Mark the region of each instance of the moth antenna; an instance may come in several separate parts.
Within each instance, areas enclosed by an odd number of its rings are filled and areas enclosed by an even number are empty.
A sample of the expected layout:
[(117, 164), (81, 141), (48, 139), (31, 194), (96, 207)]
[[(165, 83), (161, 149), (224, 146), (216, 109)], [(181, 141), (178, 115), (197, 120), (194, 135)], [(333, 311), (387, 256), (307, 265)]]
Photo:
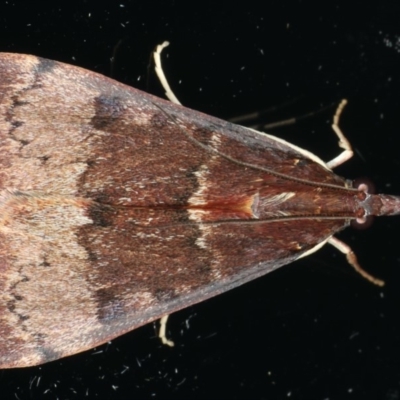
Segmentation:
[(181, 104), (180, 102), (177, 98), (170, 87), (166, 77), (163, 70), (161, 60), (161, 53), (163, 49), (169, 45), (169, 41), (164, 41), (163, 43), (157, 46), (155, 51), (154, 52), (155, 71), (160, 82), (165, 91), (165, 94), (170, 101), (176, 104), (182, 105)]
[(123, 39), (120, 39), (115, 45), (112, 52), (110, 63), (110, 77), (114, 77), (114, 72), (117, 55), (117, 53), (119, 50), (123, 41)]
[[(269, 114), (286, 107), (296, 102), (298, 99), (294, 98), (284, 102), (278, 105), (271, 106), (267, 108), (248, 113), (236, 116), (229, 119), (229, 121), (236, 124), (245, 125), (257, 130), (261, 125), (263, 129), (270, 126), (270, 124), (258, 124), (254, 126), (253, 125), (249, 125), (249, 121), (254, 120), (259, 120)], [(294, 118), (289, 118), (288, 121), (290, 121)], [(276, 122), (280, 124), (280, 121)], [(276, 125), (273, 122), (272, 125)], [(290, 124), (291, 122), (287, 123)]]
[(344, 254), (345, 254), (348, 262), (359, 274), (372, 283), (376, 285), (381, 287), (385, 285), (384, 281), (374, 277), (363, 269), (359, 264), (356, 256), (352, 249), (348, 245), (333, 236), (326, 241)]
[(341, 130), (339, 126), (339, 121), (343, 110), (347, 103), (347, 99), (343, 99), (338, 106), (335, 114), (333, 120), (332, 128), (338, 137), (339, 139), (339, 147), (345, 150), (333, 159), (326, 163), (326, 164), (331, 170), (338, 166), (342, 164), (351, 158), (352, 158), (354, 153), (350, 143)]
[[(279, 108), (275, 106), (267, 109), (254, 112), (235, 117), (229, 119), (230, 122), (238, 124), (244, 124), (248, 127), (257, 130), (262, 131), (266, 131), (282, 127), (296, 124), (302, 120), (303, 120), (321, 113), (332, 107), (329, 105), (316, 110), (318, 111), (313, 111), (293, 117), (287, 118), (286, 119), (273, 122), (265, 123), (249, 124), (248, 122), (252, 120), (259, 120), (267, 115), (267, 113), (272, 113)], [(287, 102), (280, 105), (283, 107), (293, 102), (293, 101)]]

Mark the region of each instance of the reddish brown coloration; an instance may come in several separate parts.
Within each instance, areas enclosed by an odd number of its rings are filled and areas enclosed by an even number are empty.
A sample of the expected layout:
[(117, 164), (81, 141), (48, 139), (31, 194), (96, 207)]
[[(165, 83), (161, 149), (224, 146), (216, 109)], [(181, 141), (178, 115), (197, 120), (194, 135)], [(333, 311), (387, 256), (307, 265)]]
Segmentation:
[(335, 175), (316, 157), (279, 139), (202, 114), (157, 98), (80, 68), (31, 56), (2, 53), (0, 60), (0, 367), (7, 368), (40, 364), (91, 348), (144, 324), (244, 283), (295, 260), (348, 225), (351, 219), (400, 212), (399, 198), (370, 194), (351, 188), (348, 182)]

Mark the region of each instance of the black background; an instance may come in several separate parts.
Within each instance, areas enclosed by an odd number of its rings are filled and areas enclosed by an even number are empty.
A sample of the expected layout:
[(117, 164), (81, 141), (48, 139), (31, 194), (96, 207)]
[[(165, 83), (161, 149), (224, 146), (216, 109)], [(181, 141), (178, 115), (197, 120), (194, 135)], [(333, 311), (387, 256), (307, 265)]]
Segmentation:
[[(0, 7), (0, 51), (29, 53), (73, 64), (111, 76), (125, 83), (158, 95), (163, 95), (152, 70), (148, 69), (150, 53), (156, 44), (168, 39), (172, 44), (164, 53), (164, 67), (175, 94), (186, 106), (226, 119), (247, 112), (278, 106), (278, 110), (267, 114), (265, 120), (271, 122), (317, 110), (346, 98), (350, 101), (340, 124), (357, 152), (353, 159), (337, 169), (337, 173), (348, 178), (369, 177), (379, 191), (400, 194), (399, 170), (400, 94), (399, 88), (400, 44), (399, 3), (386, 1), (371, 6), (362, 1), (345, 2), (267, 1), (259, 8), (242, 1), (238, 7), (231, 2), (191, 2), (167, 1), (151, 2), (122, 0), (118, 1), (2, 1)], [(150, 324), (94, 350), (38, 367), (0, 371), (0, 395), (2, 399), (82, 399), (186, 398), (321, 399), (400, 399), (399, 242), (400, 218), (377, 218), (369, 230), (347, 229), (339, 237), (352, 246), (364, 268), (388, 282), (383, 289), (370, 285), (347, 266), (344, 256), (329, 246), (311, 256), (230, 292), (172, 315), (167, 328), (176, 345), (173, 349), (162, 346), (155, 335), (155, 326)], [(310, 150), (327, 160), (338, 154), (337, 141), (329, 126), (334, 110), (334, 106), (324, 112), (273, 133)]]

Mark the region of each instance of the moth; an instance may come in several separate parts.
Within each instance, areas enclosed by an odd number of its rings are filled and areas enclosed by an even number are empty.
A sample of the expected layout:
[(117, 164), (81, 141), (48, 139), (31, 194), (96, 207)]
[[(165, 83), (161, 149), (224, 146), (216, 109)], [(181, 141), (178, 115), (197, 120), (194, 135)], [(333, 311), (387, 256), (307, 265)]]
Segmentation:
[(394, 215), (400, 212), (400, 197), (369, 194), (365, 184), (353, 189), (350, 182), (333, 173), (331, 169), (352, 155), (351, 147), (338, 126), (339, 112), (335, 119), (334, 127), (344, 151), (328, 164), (307, 151), (276, 137), (218, 119), (142, 92), (90, 71), (73, 66), (29, 55), (0, 53), (0, 368), (33, 366), (89, 349), (158, 318), (231, 289), (309, 254), (329, 242), (347, 253), (349, 261), (358, 268), (354, 254), (333, 236), (355, 219), (362, 221), (369, 215)]

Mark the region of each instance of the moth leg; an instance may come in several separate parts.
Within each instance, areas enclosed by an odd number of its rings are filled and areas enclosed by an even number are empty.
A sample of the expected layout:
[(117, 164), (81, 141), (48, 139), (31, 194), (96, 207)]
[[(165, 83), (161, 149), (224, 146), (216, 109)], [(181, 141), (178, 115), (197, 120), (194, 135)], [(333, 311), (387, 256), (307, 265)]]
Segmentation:
[(169, 315), (164, 315), (160, 320), (160, 326), (159, 335), (158, 335), (164, 345), (169, 345), (167, 346), (173, 347), (174, 346), (174, 342), (168, 339), (166, 335), (166, 328)]
[(327, 242), (344, 254), (345, 254), (348, 262), (359, 274), (369, 281), (376, 285), (380, 286), (384, 286), (384, 281), (374, 277), (364, 270), (359, 264), (357, 258), (355, 254), (349, 246), (332, 235)]
[(162, 67), (161, 58), (161, 51), (170, 44), (167, 40), (160, 45), (157, 46), (155, 51), (154, 52), (155, 71), (161, 84), (165, 91), (165, 94), (170, 101), (176, 104), (182, 105), (181, 104), (171, 89), (163, 71)]
[(354, 154), (350, 143), (341, 130), (339, 126), (339, 120), (341, 115), (344, 108), (347, 103), (347, 99), (343, 99), (339, 105), (334, 116), (333, 121), (332, 128), (338, 137), (339, 139), (339, 145), (344, 151), (338, 155), (338, 156), (326, 163), (327, 166), (332, 169), (340, 165), (351, 158)]
[[(175, 95), (170, 87), (166, 77), (163, 70), (161, 60), (161, 53), (163, 49), (169, 45), (169, 41), (164, 41), (163, 43), (157, 46), (154, 52), (155, 71), (160, 82), (165, 91), (165, 94), (170, 101), (176, 104), (181, 104)], [(166, 335), (166, 327), (169, 315), (164, 315), (160, 320), (160, 324), (159, 337), (164, 345), (172, 347), (174, 346), (174, 342), (168, 339)]]

